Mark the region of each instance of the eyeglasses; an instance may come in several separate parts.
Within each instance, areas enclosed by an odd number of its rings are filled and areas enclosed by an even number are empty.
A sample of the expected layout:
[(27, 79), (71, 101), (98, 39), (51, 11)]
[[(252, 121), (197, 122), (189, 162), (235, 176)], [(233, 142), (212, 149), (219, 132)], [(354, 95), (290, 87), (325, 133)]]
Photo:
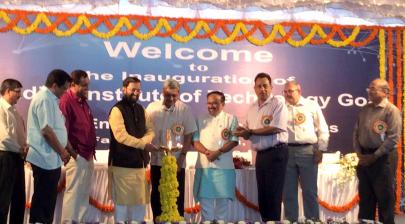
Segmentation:
[(21, 89), (13, 89), (9, 91), (12, 91), (19, 94), (21, 93)]
[(289, 93), (287, 94), (291, 94), (295, 91), (297, 91), (297, 89), (294, 89), (290, 90), (286, 90), (282, 91), (286, 94)]
[(376, 92), (382, 89), (372, 87), (370, 88), (366, 88), (366, 92)]
[(89, 87), (89, 83), (81, 83), (77, 85), (81, 86), (79, 87)]

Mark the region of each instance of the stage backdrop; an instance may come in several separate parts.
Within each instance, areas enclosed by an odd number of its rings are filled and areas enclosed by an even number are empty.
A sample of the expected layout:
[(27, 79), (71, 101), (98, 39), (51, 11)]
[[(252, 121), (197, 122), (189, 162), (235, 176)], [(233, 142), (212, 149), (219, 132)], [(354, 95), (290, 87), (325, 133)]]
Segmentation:
[[(142, 80), (142, 94), (139, 101), (145, 107), (151, 102), (159, 99), (162, 87), (162, 82), (168, 78), (174, 78), (181, 83), (181, 100), (189, 104), (196, 116), (206, 113), (206, 94), (213, 90), (223, 91), (226, 95), (226, 111), (236, 115), (242, 124), (249, 104), (253, 103), (256, 97), (253, 88), (255, 74), (262, 72), (269, 73), (273, 79), (273, 94), (282, 96), (283, 86), (287, 80), (296, 80), (302, 84), (303, 95), (317, 101), (322, 108), (331, 132), (329, 151), (352, 152), (352, 131), (359, 108), (367, 103), (366, 87), (371, 80), (379, 77), (378, 42), (377, 38), (364, 48), (337, 48), (326, 45), (308, 45), (298, 48), (292, 47), (286, 43), (282, 44), (271, 43), (264, 46), (256, 46), (246, 41), (234, 42), (228, 45), (218, 45), (206, 39), (202, 40), (194, 39), (185, 44), (174, 41), (169, 38), (154, 38), (143, 41), (130, 36), (102, 39), (89, 35), (76, 35), (66, 38), (58, 38), (51, 34), (32, 34), (27, 36), (19, 35), (13, 32), (0, 33), (1, 50), (0, 55), (0, 76), (2, 80), (6, 78), (15, 78), (23, 82), (24, 89), (23, 96), (18, 105), (19, 111), (25, 116), (32, 97), (44, 83), (48, 72), (56, 68), (63, 69), (70, 73), (73, 69), (81, 69), (87, 71), (91, 79), (89, 102), (95, 116), (94, 122), (97, 132), (98, 149), (108, 149), (109, 143), (108, 116), (111, 106), (123, 97), (120, 90), (124, 77), (135, 76)], [(248, 143), (243, 142), (239, 149), (243, 150), (249, 148)]]

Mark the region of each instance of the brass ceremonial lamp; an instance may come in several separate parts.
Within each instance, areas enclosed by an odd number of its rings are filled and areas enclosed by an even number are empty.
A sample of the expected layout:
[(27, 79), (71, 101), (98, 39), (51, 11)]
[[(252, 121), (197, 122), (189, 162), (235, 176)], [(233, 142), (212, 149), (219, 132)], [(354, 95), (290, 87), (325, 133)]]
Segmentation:
[(166, 129), (166, 140), (167, 146), (159, 146), (163, 151), (165, 155), (162, 159), (161, 176), (159, 183), (159, 188), (162, 214), (156, 218), (158, 222), (179, 222), (184, 221), (184, 218), (179, 214), (178, 209), (176, 202), (179, 195), (178, 187), (179, 185), (177, 179), (177, 163), (176, 158), (171, 154), (182, 149), (182, 145), (178, 142), (174, 148), (171, 136), (172, 129)]
[(172, 136), (172, 131), (171, 129), (167, 129), (166, 132), (166, 140), (167, 146), (160, 146), (161, 150), (166, 154), (164, 155), (172, 155), (173, 152), (176, 152), (181, 150), (183, 146), (179, 143), (175, 144), (177, 145), (173, 147)]

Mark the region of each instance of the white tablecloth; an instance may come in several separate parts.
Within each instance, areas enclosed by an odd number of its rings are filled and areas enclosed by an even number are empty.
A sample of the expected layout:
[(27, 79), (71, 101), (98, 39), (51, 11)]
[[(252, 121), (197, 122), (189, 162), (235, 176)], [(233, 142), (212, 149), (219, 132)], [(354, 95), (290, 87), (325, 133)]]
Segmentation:
[[(348, 203), (357, 193), (357, 179), (355, 178), (342, 186), (338, 185), (335, 177), (338, 170), (338, 165), (329, 165), (325, 167), (320, 166), (318, 177), (318, 188), (319, 198), (333, 205), (339, 206)], [(93, 176), (93, 183), (91, 187), (91, 197), (103, 205), (113, 205), (112, 201), (107, 198), (106, 189), (107, 191), (107, 169), (106, 165), (96, 164)], [(237, 188), (246, 199), (257, 205), (257, 195), (255, 171), (254, 169), (237, 170)], [(260, 216), (258, 212), (247, 207), (237, 200), (230, 203), (228, 212), (230, 220), (234, 222), (241, 220), (256, 221), (260, 220)], [(320, 216), (321, 220), (325, 220), (329, 218), (344, 218), (349, 222), (357, 222), (358, 204), (349, 211), (344, 213), (335, 213), (327, 210), (320, 206)], [(113, 223), (113, 213), (107, 212), (103, 212), (91, 205), (86, 218), (87, 222)], [(194, 175), (195, 169), (186, 169), (186, 175), (185, 198), (185, 208), (189, 208), (195, 206), (192, 194)], [(33, 184), (32, 171), (26, 167), (26, 186), (27, 202), (30, 203), (33, 190)], [(58, 196), (55, 214), (54, 223), (60, 223), (62, 207), (63, 191), (61, 191)], [(189, 214), (185, 213), (185, 217), (188, 222), (195, 222), (200, 220), (200, 214)], [(151, 220), (151, 212), (150, 207), (147, 213), (146, 220)], [(27, 224), (29, 219), (29, 209), (26, 209), (26, 214), (25, 219)], [(304, 213), (301, 205), (300, 216)], [(302, 199), (300, 197), (299, 202), (302, 206)]]

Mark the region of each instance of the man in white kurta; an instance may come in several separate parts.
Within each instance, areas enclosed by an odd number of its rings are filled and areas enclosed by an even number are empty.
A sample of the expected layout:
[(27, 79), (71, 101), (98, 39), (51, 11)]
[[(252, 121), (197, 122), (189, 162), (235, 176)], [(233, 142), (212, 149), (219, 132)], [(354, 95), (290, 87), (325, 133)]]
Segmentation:
[(236, 117), (223, 111), (225, 103), (225, 97), (223, 93), (215, 90), (207, 95), (207, 105), (209, 114), (200, 117), (197, 121), (198, 131), (193, 135), (194, 146), (199, 153), (197, 158), (195, 179), (194, 180), (194, 196), (196, 201), (200, 201), (202, 212), (202, 221), (223, 220), (227, 219), (226, 215), (229, 201), (235, 199), (235, 173), (232, 155), (232, 149), (238, 145), (238, 138), (232, 134), (238, 126), (238, 122)]
[(12, 79), (5, 79), (1, 84), (0, 91), (1, 95), (0, 102), (0, 199), (0, 223), (7, 223), (8, 217), (9, 216), (9, 223), (21, 224), (23, 223), (25, 208), (25, 190), (24, 157), (28, 149), (26, 142), (26, 130), (23, 118), (21, 116), (17, 111), (15, 106), (22, 95), (22, 85), (18, 80)]

